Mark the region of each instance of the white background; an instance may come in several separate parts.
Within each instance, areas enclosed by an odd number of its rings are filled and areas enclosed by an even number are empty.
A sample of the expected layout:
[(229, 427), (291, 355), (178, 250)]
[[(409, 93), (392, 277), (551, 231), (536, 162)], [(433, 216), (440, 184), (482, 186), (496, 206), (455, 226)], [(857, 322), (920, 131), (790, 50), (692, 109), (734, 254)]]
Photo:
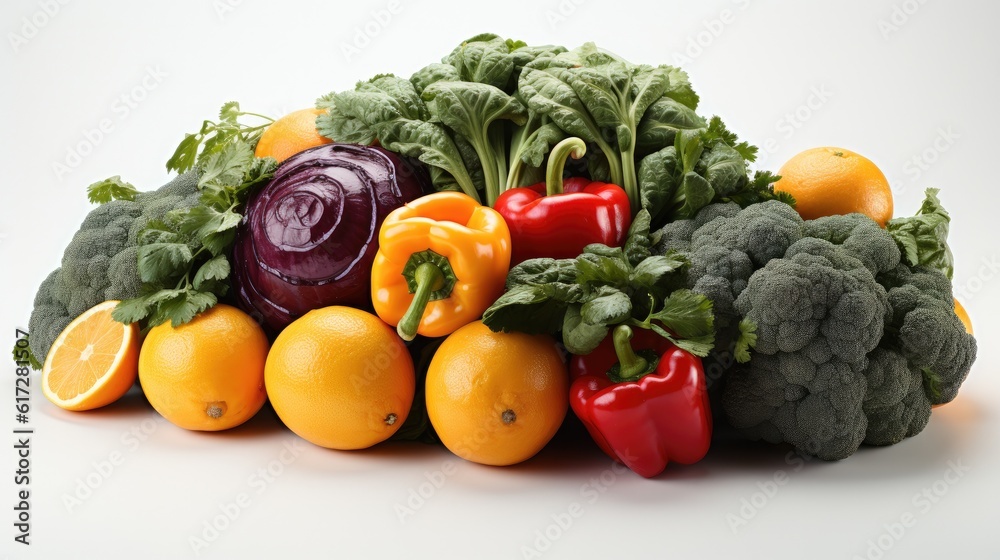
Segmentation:
[[(232, 98), (249, 110), (275, 115), (311, 105), (316, 97), (384, 71), (408, 75), (476, 33), (489, 30), (533, 43), (579, 44), (590, 39), (634, 62), (679, 64), (689, 71), (705, 114), (720, 113), (733, 130), (764, 149), (761, 166), (775, 171), (790, 155), (810, 147), (835, 144), (871, 157), (892, 180), (898, 215), (915, 211), (925, 187), (938, 186), (952, 216), (957, 292), (972, 314), (980, 344), (980, 357), (956, 402), (935, 411), (925, 432), (892, 448), (867, 448), (841, 463), (797, 462), (776, 447), (720, 441), (703, 462), (690, 467), (671, 466), (655, 481), (620, 472), (590, 444), (562, 439), (522, 466), (490, 469), (460, 461), (441, 448), (399, 443), (352, 454), (325, 450), (304, 443), (282, 427), (269, 409), (242, 428), (217, 434), (189, 433), (160, 420), (138, 394), (100, 411), (78, 415), (58, 410), (41, 396), (36, 376), (32, 416), (31, 547), (13, 543), (14, 457), (10, 435), (0, 456), (0, 558), (279, 558), (566, 558), (762, 557), (777, 558), (998, 558), (995, 523), (1000, 481), (998, 360), (995, 353), (1000, 263), (995, 245), (997, 141), (998, 3), (985, 1), (889, 0), (840, 2), (551, 0), (488, 3), (366, 0), (352, 2), (176, 1), (170, 3), (5, 1), (0, 9), (2, 96), (0, 255), (5, 349), (16, 326), (26, 326), (36, 286), (59, 262), (63, 249), (89, 208), (84, 189), (92, 181), (116, 174), (148, 190), (169, 180), (163, 165), (182, 136)], [(8, 365), (0, 395), (0, 425), (14, 429), (13, 373)], [(240, 515), (227, 524), (215, 518), (234, 506)], [(64, 504), (73, 494), (88, 496), (75, 508)], [(208, 547), (195, 552), (191, 537), (203, 538)], [(110, 132), (89, 134), (106, 119)], [(87, 495), (84, 480), (99, 485)], [(897, 526), (907, 514), (916, 524)], [(226, 529), (205, 533), (212, 522)]]

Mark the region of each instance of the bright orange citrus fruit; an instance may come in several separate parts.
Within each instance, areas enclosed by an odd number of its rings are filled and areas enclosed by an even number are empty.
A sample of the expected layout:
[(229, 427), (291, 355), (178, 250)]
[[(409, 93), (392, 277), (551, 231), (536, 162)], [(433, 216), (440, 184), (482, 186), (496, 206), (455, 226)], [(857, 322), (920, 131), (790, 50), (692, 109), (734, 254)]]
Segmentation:
[(455, 454), (467, 460), (488, 465), (510, 465), (530, 459), (547, 444), (561, 425), (568, 408), (568, 375), (566, 366), (553, 338), (547, 335), (530, 335), (522, 333), (494, 333), (479, 320), (457, 330), (444, 341), (433, 357), (426, 378), (426, 406), (431, 423), (444, 445)]
[(268, 350), (268, 341), (261, 327), (252, 317), (237, 308), (223, 304), (218, 304), (177, 328), (167, 322), (151, 328), (142, 346), (139, 358), (139, 379), (145, 395), (155, 410), (175, 425), (189, 430), (216, 431), (238, 426), (254, 416), (266, 400), (264, 385), (264, 367)]
[(813, 219), (825, 216), (855, 213), (865, 214), (884, 227), (893, 215), (893, 199), (888, 181), (883, 173), (872, 161), (850, 150), (832, 147), (821, 147), (804, 151), (794, 156), (783, 165), (778, 173), (782, 177), (774, 186), (775, 191), (784, 191), (795, 197), (797, 210), (803, 219)]
[(110, 315), (118, 302), (113, 300), (104, 302), (86, 311), (70, 323), (55, 340), (46, 358), (42, 372), (42, 392), (51, 402), (64, 409), (77, 411), (94, 409), (111, 403), (123, 396), (135, 382), (140, 344), (140, 332), (137, 324), (125, 325), (114, 320)]
[(965, 330), (970, 334), (974, 334), (971, 319), (964, 307), (957, 299), (954, 299), (954, 305), (956, 314), (965, 326)]
[(392, 328), (370, 313), (345, 306), (331, 306), (309, 312), (286, 327), (276, 339), (267, 360), (265, 376), (268, 395), (275, 411), (288, 428), (304, 439), (319, 446), (342, 450), (367, 448), (391, 437), (405, 421), (412, 405), (415, 388), (414, 365), (405, 345)]
[(322, 109), (301, 109), (288, 114), (276, 120), (265, 129), (259, 140), (255, 150), (256, 158), (271, 157), (280, 162), (295, 154), (310, 148), (329, 143), (332, 141), (320, 135), (316, 128), (316, 117), (326, 111)]

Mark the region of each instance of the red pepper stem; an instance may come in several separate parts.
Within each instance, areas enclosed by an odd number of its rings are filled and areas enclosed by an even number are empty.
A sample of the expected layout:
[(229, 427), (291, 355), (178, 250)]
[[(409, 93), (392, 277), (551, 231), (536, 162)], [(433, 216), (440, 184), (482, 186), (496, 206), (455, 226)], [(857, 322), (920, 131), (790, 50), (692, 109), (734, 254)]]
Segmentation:
[(445, 282), (445, 275), (439, 266), (430, 262), (425, 262), (416, 267), (413, 276), (417, 286), (411, 304), (397, 326), (397, 332), (402, 339), (409, 341), (414, 339), (426, 308), (432, 294), (443, 286)]
[(649, 361), (642, 357), (636, 354), (631, 345), (631, 340), (633, 336), (633, 330), (627, 325), (622, 324), (616, 327), (613, 333), (613, 341), (616, 353), (619, 360), (620, 368), (618, 375), (621, 379), (637, 378), (648, 372), (649, 368)]
[(556, 144), (552, 149), (549, 155), (546, 170), (546, 193), (548, 197), (557, 194), (562, 194), (563, 190), (563, 176), (564, 168), (567, 158), (571, 156), (574, 159), (580, 159), (586, 152), (586, 144), (582, 139), (575, 137), (569, 137)]

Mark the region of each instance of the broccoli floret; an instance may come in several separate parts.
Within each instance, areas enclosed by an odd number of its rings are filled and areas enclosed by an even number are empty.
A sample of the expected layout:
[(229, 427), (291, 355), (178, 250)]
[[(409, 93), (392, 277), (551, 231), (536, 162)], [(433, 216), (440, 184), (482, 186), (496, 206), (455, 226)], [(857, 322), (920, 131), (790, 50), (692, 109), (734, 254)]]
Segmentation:
[(869, 356), (869, 365), (865, 372), (868, 386), (863, 403), (863, 410), (867, 420), (867, 428), (864, 443), (872, 445), (891, 445), (920, 432), (926, 425), (930, 417), (931, 403), (925, 392), (923, 375), (919, 369), (911, 366), (903, 355), (893, 350), (879, 346)]
[(690, 219), (677, 220), (667, 224), (657, 231), (656, 236), (659, 240), (655, 248), (658, 253), (664, 254), (670, 251), (682, 252), (690, 250), (692, 236), (697, 229), (716, 218), (729, 218), (740, 212), (741, 208), (737, 203), (715, 203), (704, 207), (696, 216)]
[[(741, 209), (736, 203), (714, 204), (705, 207), (692, 219), (676, 221), (666, 225), (657, 232), (659, 243), (655, 249), (663, 253), (671, 250), (683, 253), (691, 263), (688, 275), (688, 288), (711, 299), (717, 327), (724, 330), (734, 328), (740, 318), (734, 308), (735, 300), (746, 286), (751, 274), (770, 259), (784, 253), (791, 244), (801, 238), (803, 221), (791, 207), (778, 201), (770, 201)], [(733, 333), (720, 333), (720, 339), (734, 339)]]
[(804, 237), (824, 239), (834, 244), (842, 246), (858, 259), (875, 275), (894, 269), (900, 262), (901, 254), (896, 242), (875, 222), (866, 216), (857, 213), (853, 214), (824, 217), (804, 222)]
[[(875, 349), (882, 336), (883, 326), (890, 313), (886, 291), (864, 265), (842, 247), (818, 238), (805, 238), (790, 246), (786, 257), (772, 260), (754, 274), (736, 302), (737, 312), (757, 324), (756, 355), (745, 372), (734, 374), (723, 395), (723, 405), (730, 423), (751, 435), (775, 441), (785, 441), (825, 459), (837, 459), (853, 453), (864, 438), (867, 424), (861, 405), (867, 388), (864, 372), (868, 353)], [(778, 403), (771, 403), (770, 415), (761, 415), (760, 387), (767, 387), (783, 397)]]
[(953, 400), (969, 372), (977, 354), (976, 338), (966, 332), (963, 324), (955, 313), (951, 285), (945, 274), (935, 269), (920, 267), (910, 268), (901, 264), (885, 281), (889, 287), (888, 295), (893, 311), (892, 319), (887, 326), (887, 335), (884, 344), (898, 350), (915, 369), (923, 373), (927, 397), (931, 404), (943, 404)]
[(161, 218), (172, 209), (193, 207), (198, 201), (197, 176), (194, 172), (178, 176), (160, 189), (137, 194), (134, 201), (116, 200), (103, 204), (89, 213), (65, 250), (60, 267), (51, 273), (41, 284), (35, 298), (33, 311), (29, 320), (30, 351), (42, 362), (54, 341), (62, 330), (76, 317), (92, 306), (109, 299), (125, 299), (138, 296), (141, 285), (137, 269), (137, 236), (150, 220)]
[(803, 221), (793, 208), (783, 202), (769, 201), (747, 207), (731, 217), (711, 220), (694, 232), (691, 239), (691, 249), (695, 251), (702, 247), (713, 246), (742, 251), (747, 254), (756, 267), (762, 266), (772, 259), (783, 255), (790, 245), (802, 237), (802, 229)]
[[(756, 325), (756, 346), (749, 364), (735, 365), (728, 348), (721, 344), (705, 361), (725, 368), (721, 398), (716, 385), (709, 388), (728, 421), (751, 438), (790, 443), (800, 450), (828, 460), (848, 457), (863, 443), (888, 446), (922, 431), (929, 419), (931, 405), (952, 400), (976, 359), (976, 343), (954, 313), (950, 279), (937, 269), (921, 268), (902, 258), (899, 240), (866, 216), (855, 214), (803, 221), (786, 204), (766, 202), (735, 211), (723, 205), (711, 205), (693, 219), (674, 222), (661, 229), (658, 250), (678, 250), (690, 260), (687, 287), (713, 299), (719, 341), (734, 341), (740, 320)], [(944, 239), (936, 239), (937, 246), (946, 246)]]

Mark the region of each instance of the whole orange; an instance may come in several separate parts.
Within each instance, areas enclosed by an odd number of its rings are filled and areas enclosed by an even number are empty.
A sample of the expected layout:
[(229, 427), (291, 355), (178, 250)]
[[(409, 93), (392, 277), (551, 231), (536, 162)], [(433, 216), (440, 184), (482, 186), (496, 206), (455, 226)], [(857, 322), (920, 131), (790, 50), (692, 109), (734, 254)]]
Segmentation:
[(189, 430), (216, 431), (236, 427), (255, 415), (265, 402), (264, 367), (268, 350), (268, 341), (261, 327), (252, 317), (237, 308), (223, 304), (218, 304), (177, 328), (167, 322), (151, 328), (140, 350), (138, 372), (142, 389), (153, 408), (165, 418), (176, 425)]
[(549, 442), (563, 421), (568, 407), (568, 375), (566, 366), (553, 338), (547, 335), (530, 335), (522, 333), (494, 333), (479, 320), (458, 329), (445, 340), (435, 354), (428, 369), (425, 388), (427, 411), (432, 425), (444, 445), (455, 454), (467, 460), (488, 465), (510, 465), (530, 459)]
[(367, 448), (392, 436), (405, 421), (413, 401), (415, 382), (413, 362), (404, 343), (392, 328), (370, 313), (345, 306), (332, 306), (311, 311), (286, 327), (276, 339), (267, 360), (265, 371), (265, 381), (270, 401), (281, 420), (297, 435), (319, 446), (341, 450)]
[(322, 109), (301, 109), (288, 114), (276, 120), (265, 129), (258, 142), (255, 151), (256, 158), (271, 157), (280, 162), (295, 154), (310, 148), (329, 143), (332, 141), (320, 135), (316, 128), (316, 117), (326, 111)]
[(813, 219), (825, 216), (855, 213), (861, 213), (870, 217), (883, 227), (893, 216), (893, 199), (888, 181), (883, 173), (872, 161), (850, 150), (832, 147), (821, 147), (804, 151), (794, 156), (783, 165), (778, 173), (782, 177), (774, 185), (774, 190), (790, 193), (796, 199), (796, 209), (803, 219)]

